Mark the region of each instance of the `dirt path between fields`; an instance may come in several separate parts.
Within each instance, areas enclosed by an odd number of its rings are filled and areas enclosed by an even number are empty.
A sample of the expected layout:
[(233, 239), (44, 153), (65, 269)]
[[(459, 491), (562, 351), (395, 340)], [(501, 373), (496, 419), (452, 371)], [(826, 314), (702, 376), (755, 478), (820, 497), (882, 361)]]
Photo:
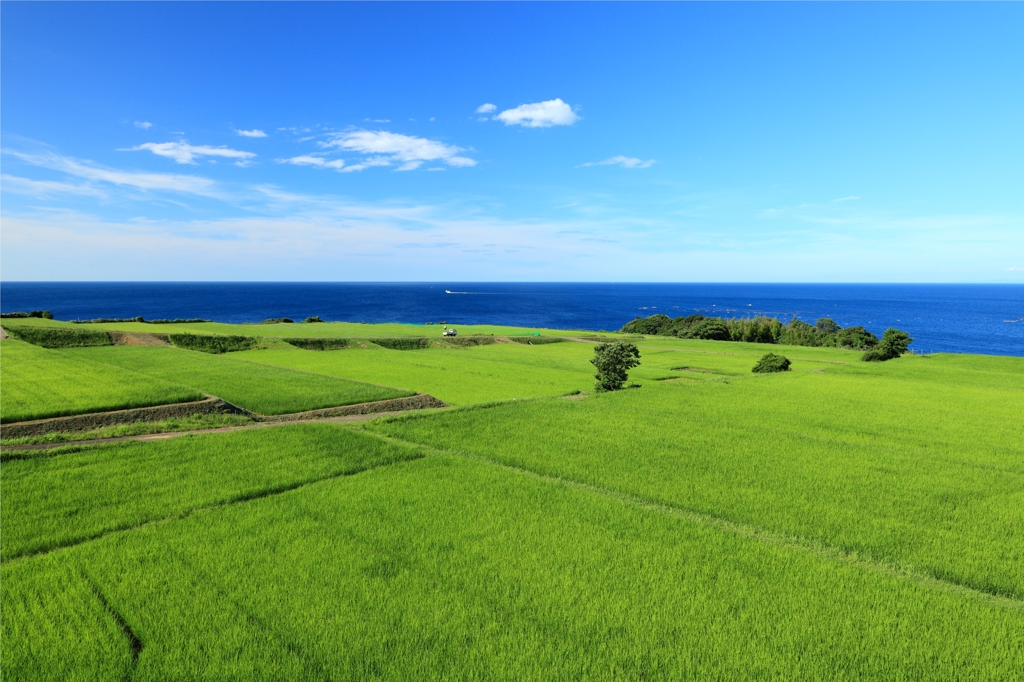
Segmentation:
[(339, 423), (363, 421), (375, 418), (392, 416), (408, 413), (412, 410), (400, 410), (396, 411), (303, 419), (299, 420), (258, 422), (242, 425), (182, 431), (175, 431), (106, 438), (100, 438), (40, 444), (7, 445), (2, 447), (3, 452), (30, 451), (45, 450), (63, 447), (122, 442), (136, 440), (141, 441), (160, 440), (189, 435), (232, 432), (236, 431), (263, 428), (268, 428), (299, 424), (320, 423)]

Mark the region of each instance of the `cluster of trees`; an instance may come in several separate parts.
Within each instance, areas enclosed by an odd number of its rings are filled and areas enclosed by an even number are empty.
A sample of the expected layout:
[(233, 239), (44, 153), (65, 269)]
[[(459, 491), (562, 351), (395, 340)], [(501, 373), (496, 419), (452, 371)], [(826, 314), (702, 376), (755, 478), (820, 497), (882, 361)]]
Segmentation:
[(835, 347), (869, 351), (879, 343), (879, 339), (860, 325), (844, 328), (828, 318), (822, 318), (812, 325), (794, 318), (786, 325), (776, 318), (764, 317), (725, 319), (700, 315), (672, 318), (661, 313), (644, 318), (638, 317), (624, 326), (620, 331), (635, 334), (673, 336), (690, 339), (701, 339), (808, 346)]
[(18, 312), (4, 313), (0, 314), (0, 318), (30, 318), (53, 319), (53, 316), (51, 312), (47, 310), (36, 310), (28, 313), (22, 312)]

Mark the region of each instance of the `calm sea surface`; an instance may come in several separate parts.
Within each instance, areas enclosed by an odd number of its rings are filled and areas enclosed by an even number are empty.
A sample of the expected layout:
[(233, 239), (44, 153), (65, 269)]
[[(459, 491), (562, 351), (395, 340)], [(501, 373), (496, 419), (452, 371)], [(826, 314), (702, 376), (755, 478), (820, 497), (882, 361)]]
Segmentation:
[(41, 283), (7, 282), (0, 284), (0, 308), (4, 312), (48, 309), (59, 319), (89, 319), (97, 317), (204, 318), (222, 322), (257, 322), (270, 317), (288, 317), (300, 320), (315, 314), (329, 321), (483, 324), (614, 331), (635, 317), (663, 313), (673, 317), (697, 313), (727, 317), (769, 315), (787, 321), (793, 316), (812, 323), (819, 317), (830, 317), (843, 326), (862, 325), (879, 336), (890, 325), (906, 330), (915, 340), (911, 348), (926, 352), (953, 352), (1024, 356), (1024, 285), (755, 284), (419, 283)]

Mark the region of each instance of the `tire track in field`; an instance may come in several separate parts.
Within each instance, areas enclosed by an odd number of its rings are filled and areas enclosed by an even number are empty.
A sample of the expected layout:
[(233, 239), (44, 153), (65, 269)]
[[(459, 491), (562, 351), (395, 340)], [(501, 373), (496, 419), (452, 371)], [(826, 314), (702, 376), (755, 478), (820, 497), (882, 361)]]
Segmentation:
[(74, 547), (101, 539), (107, 536), (131, 532), (142, 528), (183, 519), (197, 513), (276, 496), (319, 483), (355, 475), (376, 469), (424, 458), (422, 451), (427, 448), (410, 443), (402, 445), (421, 451), (416, 456), (377, 463), (354, 470), (347, 470), (327, 475), (240, 493), (224, 500), (188, 508), (165, 516), (131, 524), (105, 529), (40, 548), (3, 557), (3, 563), (26, 560), (49, 553)]
[(97, 599), (103, 607), (114, 620), (127, 639), (131, 650), (132, 662), (125, 676), (125, 682), (130, 682), (134, 675), (144, 644), (131, 628), (120, 612), (112, 607), (97, 582), (83, 570), (80, 575), (90, 587)]
[(709, 513), (674, 505), (582, 481), (556, 476), (509, 464), (475, 453), (459, 450), (445, 450), (360, 428), (364, 432), (389, 442), (420, 447), (432, 455), (455, 457), (482, 463), (542, 481), (609, 498), (646, 510), (665, 514), (697, 524), (788, 549), (808, 553), (832, 561), (907, 580), (929, 588), (941, 590), (1011, 609), (1024, 610), (1024, 600), (1016, 597), (985, 590), (869, 555), (843, 549), (804, 537), (787, 534), (732, 520)]

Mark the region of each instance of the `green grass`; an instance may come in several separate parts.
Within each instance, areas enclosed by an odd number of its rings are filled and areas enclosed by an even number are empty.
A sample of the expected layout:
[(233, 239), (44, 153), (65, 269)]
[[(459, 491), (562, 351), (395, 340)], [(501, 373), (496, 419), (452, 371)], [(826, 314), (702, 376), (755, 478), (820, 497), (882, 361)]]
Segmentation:
[(437, 415), (429, 419), (396, 419), (375, 426), (392, 436), (471, 453), (544, 474), (589, 483), (663, 503), (853, 551), (986, 591), (1024, 598), (1024, 542), (1017, 532), (1024, 522), (1024, 383), (1010, 383), (1024, 368), (1024, 360), (1002, 359), (1006, 381), (1000, 388), (978, 386), (959, 371), (960, 360), (938, 357), (895, 360), (879, 372), (837, 365), (823, 374), (812, 372), (666, 384), (651, 381), (644, 389), (574, 401), (545, 401)]
[(12, 339), (0, 341), (0, 381), (2, 385), (2, 400), (0, 404), (0, 418), (4, 423), (119, 409), (142, 407), (203, 399), (200, 391), (168, 381), (141, 375), (129, 369), (113, 367), (81, 357), (79, 350), (50, 350)]
[(565, 395), (576, 390), (592, 390), (594, 370), (588, 359), (593, 355), (593, 345), (583, 343), (564, 343), (536, 346), (504, 343), (464, 348), (426, 348), (412, 352), (383, 349), (350, 349), (327, 352), (312, 352), (294, 348), (256, 351), (237, 354), (239, 358), (328, 375), (404, 388), (427, 393), (456, 406), (490, 401)]
[[(478, 462), (432, 457), (323, 482), (279, 495), (199, 512), (174, 523), (158, 524), (63, 551), (59, 560), (88, 574), (143, 646), (131, 678), (135, 680), (214, 678), (277, 679), (766, 679), (1012, 679), (1020, 664), (1024, 611), (770, 542)], [(7, 563), (4, 580), (39, 562), (40, 586), (22, 578), (4, 598), (43, 605), (18, 619), (23, 629), (45, 619), (85, 620), (97, 610), (87, 594), (67, 594), (58, 613), (36, 594), (49, 589), (52, 555)], [(3, 649), (5, 674), (28, 679), (53, 657), (42, 646), (33, 658), (22, 639)]]
[(0, 537), (0, 555), (6, 559), (71, 544), (115, 530), (135, 527), (159, 519), (178, 516), (198, 508), (249, 498), (417, 455), (412, 449), (395, 446), (327, 424), (277, 427), (220, 434), (185, 436), (154, 442), (127, 442), (93, 446), (79, 451), (53, 455), (45, 451), (34, 451), (35, 457), (9, 460), (3, 466), (4, 512)]
[(249, 362), (236, 358), (240, 354), (214, 355), (167, 347), (130, 347), (126, 346), (65, 351), (85, 360), (130, 370), (157, 380), (175, 382), (219, 397), (231, 403), (263, 415), (275, 415), (407, 396), (413, 392)]
[[(370, 347), (317, 352), (284, 345), (218, 357), (167, 348), (102, 348), (60, 351), (60, 357), (131, 369), (147, 376), (214, 379), (253, 402), (284, 386), (287, 399), (302, 401), (310, 380), (357, 379), (431, 393), (464, 408), (341, 425), (280, 426), (167, 440), (26, 453), (2, 463), (1, 663), (5, 679), (438, 679), (495, 680), (608, 679), (1020, 679), (1024, 642), (1024, 359), (943, 355), (865, 364), (845, 350), (643, 338), (642, 363), (629, 377), (643, 388), (570, 400), (556, 397), (594, 385), (591, 344), (437, 346), (409, 352)], [(758, 376), (750, 370), (768, 348), (793, 360), (792, 372)], [(318, 337), (364, 339), (401, 336), (369, 325), (365, 333)], [(308, 330), (330, 325), (280, 325)]]

